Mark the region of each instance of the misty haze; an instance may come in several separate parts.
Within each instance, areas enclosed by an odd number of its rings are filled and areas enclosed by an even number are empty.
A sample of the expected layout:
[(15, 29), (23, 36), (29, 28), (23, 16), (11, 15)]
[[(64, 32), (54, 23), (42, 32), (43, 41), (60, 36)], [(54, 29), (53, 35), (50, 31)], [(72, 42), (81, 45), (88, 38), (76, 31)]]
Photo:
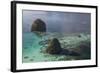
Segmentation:
[(31, 27), (33, 22), (37, 19), (39, 18), (39, 19), (43, 20), (46, 24), (47, 32), (60, 32), (58, 33), (63, 32), (71, 33), (76, 32), (88, 32), (89, 34), (90, 30), (90, 26), (91, 22), (90, 20), (91, 18), (90, 13), (82, 13), (68, 12), (60, 12), (46, 11), (37, 11), (27, 10), (23, 10), (23, 32), (30, 32)]

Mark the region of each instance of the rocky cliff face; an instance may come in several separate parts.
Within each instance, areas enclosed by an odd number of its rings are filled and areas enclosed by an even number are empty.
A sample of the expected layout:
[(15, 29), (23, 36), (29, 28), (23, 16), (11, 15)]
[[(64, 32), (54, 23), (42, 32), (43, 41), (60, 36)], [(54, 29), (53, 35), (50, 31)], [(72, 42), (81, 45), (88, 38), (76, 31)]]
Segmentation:
[(40, 19), (36, 19), (33, 23), (31, 28), (31, 32), (37, 31), (38, 32), (46, 32), (46, 23)]

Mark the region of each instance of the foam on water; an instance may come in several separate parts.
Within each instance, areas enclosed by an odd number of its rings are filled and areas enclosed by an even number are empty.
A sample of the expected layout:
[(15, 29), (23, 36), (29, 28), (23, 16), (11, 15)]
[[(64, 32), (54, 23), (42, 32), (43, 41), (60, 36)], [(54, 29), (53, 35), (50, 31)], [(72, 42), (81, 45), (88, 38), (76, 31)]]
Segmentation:
[[(50, 61), (57, 61), (62, 60), (62, 58), (66, 57), (65, 55), (57, 56), (58, 55), (53, 55), (42, 53), (41, 52), (41, 47), (43, 49), (44, 48), (45, 49), (44, 45), (40, 45), (39, 42), (44, 40), (49, 39), (55, 38), (55, 37), (59, 39), (60, 42), (62, 47), (66, 47), (67, 45), (67, 48), (71, 48), (72, 47), (77, 46), (77, 44), (78, 44), (82, 41), (90, 41), (90, 34), (84, 33), (70, 34), (62, 34), (62, 35), (59, 33), (47, 33), (47, 34), (43, 36), (39, 36), (33, 33), (30, 32), (26, 33), (27, 32), (23, 33), (23, 40), (22, 44), (23, 42), (22, 52), (22, 56), (23, 58), (22, 59), (23, 63), (39, 62)], [(69, 59), (67, 60), (74, 60), (74, 57), (72, 56), (67, 56), (67, 59), (65, 60)], [(78, 38), (78, 35), (81, 35), (81, 37), (79, 36)]]

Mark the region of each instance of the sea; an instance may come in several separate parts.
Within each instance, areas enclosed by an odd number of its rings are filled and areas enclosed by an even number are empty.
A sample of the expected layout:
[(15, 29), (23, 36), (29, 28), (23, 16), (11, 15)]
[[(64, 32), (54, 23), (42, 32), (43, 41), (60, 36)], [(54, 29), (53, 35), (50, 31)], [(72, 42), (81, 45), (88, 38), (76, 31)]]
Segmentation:
[[(73, 48), (79, 44), (80, 42), (85, 41), (89, 41), (90, 43), (91, 38), (90, 33), (59, 33), (55, 32), (55, 33), (48, 32), (44, 34), (40, 33), (37, 34), (36, 32), (23, 32), (22, 41), (22, 63), (26, 63), (39, 62), (43, 62), (58, 61), (66, 61), (73, 60), (77, 60), (76, 57), (78, 56), (73, 56), (67, 55), (69, 56), (63, 55), (53, 55), (43, 52), (47, 47), (48, 45), (46, 42), (46, 40), (51, 40), (49, 39), (57, 38), (59, 41), (62, 47), (66, 49), (69, 48)], [(78, 59), (80, 60), (83, 58)]]

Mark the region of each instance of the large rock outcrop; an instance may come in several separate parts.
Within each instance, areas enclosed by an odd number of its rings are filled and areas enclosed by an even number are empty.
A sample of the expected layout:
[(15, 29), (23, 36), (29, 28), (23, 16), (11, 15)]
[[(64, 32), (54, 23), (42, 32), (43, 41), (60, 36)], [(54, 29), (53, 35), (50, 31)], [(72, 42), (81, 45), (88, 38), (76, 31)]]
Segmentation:
[(90, 59), (91, 57), (91, 45), (90, 41), (85, 41), (81, 42), (77, 48), (79, 48), (79, 51), (76, 52), (79, 52), (81, 54), (81, 58), (84, 59)]
[(79, 56), (78, 60), (79, 59), (90, 59), (91, 57), (91, 45), (90, 41), (83, 41), (79, 43), (75, 48), (71, 49), (72, 50), (69, 55), (75, 56)]
[(45, 22), (40, 19), (36, 19), (33, 23), (31, 28), (31, 32), (35, 32), (33, 31), (40, 32), (46, 32), (46, 26)]
[(59, 39), (53, 38), (49, 43), (49, 44), (46, 50), (46, 53), (53, 54), (60, 54), (62, 50), (60, 43), (58, 40)]

